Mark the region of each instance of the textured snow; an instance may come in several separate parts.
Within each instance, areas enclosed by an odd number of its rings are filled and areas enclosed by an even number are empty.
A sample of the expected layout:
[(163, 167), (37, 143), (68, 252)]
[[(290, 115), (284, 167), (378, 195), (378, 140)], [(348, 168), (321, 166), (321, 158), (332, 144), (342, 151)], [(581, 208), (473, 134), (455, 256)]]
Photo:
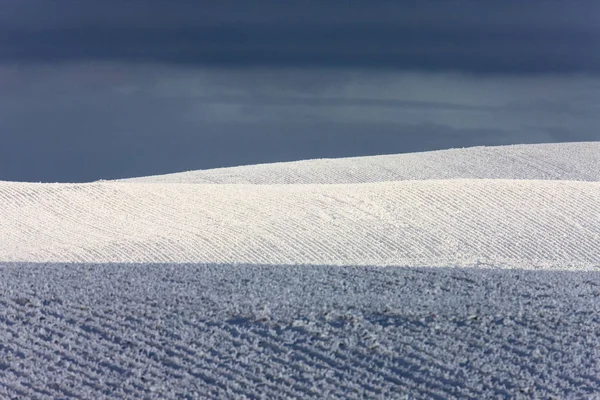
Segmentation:
[(47, 184), (0, 182), (0, 398), (9, 398), (386, 398), (599, 398), (600, 389), (600, 142), (477, 148), (400, 155), (308, 161), (231, 168), (86, 184)]
[(0, 260), (46, 262), (168, 262), (278, 264), (441, 266), (471, 266), (477, 263), (508, 268), (595, 269), (600, 265), (600, 182), (507, 180), (428, 180), (332, 185), (262, 185), (144, 184), (119, 183), (59, 184), (0, 183), (0, 230), (7, 233), (0, 244)]
[(0, 277), (0, 398), (300, 398), (376, 398), (477, 399), (500, 398), (597, 398), (600, 391), (600, 300), (600, 275), (596, 272), (493, 270), (476, 268), (404, 268), (220, 265), (111, 265), (71, 264), (23, 265), (2, 265)]
[(576, 142), (572, 143), (538, 144), (486, 147), (478, 147), (416, 153), (332, 159), (322, 159), (195, 171), (137, 178), (122, 180), (129, 182), (197, 183), (229, 183), (266, 184), (355, 183), (407, 180), (448, 179), (509, 179), (600, 181), (600, 142)]

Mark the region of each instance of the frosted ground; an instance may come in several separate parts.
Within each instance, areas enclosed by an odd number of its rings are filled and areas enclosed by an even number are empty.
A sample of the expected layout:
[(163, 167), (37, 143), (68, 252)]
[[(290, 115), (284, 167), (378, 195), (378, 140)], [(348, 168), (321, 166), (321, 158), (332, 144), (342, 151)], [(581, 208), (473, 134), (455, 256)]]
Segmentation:
[(474, 148), (410, 154), (246, 166), (86, 184), (0, 183), (0, 398), (407, 398), (600, 398), (600, 142)]

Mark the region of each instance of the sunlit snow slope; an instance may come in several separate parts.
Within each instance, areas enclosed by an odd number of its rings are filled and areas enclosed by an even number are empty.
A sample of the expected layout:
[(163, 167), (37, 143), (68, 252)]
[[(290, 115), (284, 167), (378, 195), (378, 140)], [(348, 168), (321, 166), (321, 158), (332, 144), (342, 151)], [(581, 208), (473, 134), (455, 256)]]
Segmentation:
[(224, 263), (442, 266), (487, 264), (498, 267), (590, 269), (600, 264), (600, 142), (474, 148), (399, 155), (309, 161), (220, 169), (134, 179), (128, 181), (81, 184), (37, 184), (0, 182), (0, 229), (5, 234), (0, 246), (0, 260), (47, 262), (179, 262)]
[(99, 399), (132, 398), (164, 399), (283, 398), (380, 399), (600, 398), (600, 143), (569, 143), (462, 149), (413, 154), (307, 161), (229, 168), (84, 184), (0, 183), (0, 399)]
[(0, 246), (0, 261), (66, 262), (185, 262), (216, 263), (444, 266), (487, 264), (500, 267), (594, 269), (600, 262), (600, 182), (504, 180), (427, 180), (334, 185), (229, 185), (106, 183), (68, 185), (12, 183), (0, 183), (0, 230), (5, 234)]
[(321, 159), (293, 162), (255, 165), (188, 172), (128, 179), (123, 181), (136, 182), (213, 183), (289, 184), (296, 183), (355, 183), (406, 180), (443, 179), (512, 179), (600, 181), (600, 142), (579, 142), (571, 143), (520, 145), (488, 147), (479, 147), (415, 153), (335, 159)]

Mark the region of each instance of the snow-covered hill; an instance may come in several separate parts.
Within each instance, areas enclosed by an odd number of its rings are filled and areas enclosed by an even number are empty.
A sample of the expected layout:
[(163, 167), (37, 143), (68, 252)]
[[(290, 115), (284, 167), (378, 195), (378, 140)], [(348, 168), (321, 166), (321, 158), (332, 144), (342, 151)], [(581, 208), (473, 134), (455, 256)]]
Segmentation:
[(600, 396), (600, 169), (600, 142), (461, 149), (424, 153), (259, 165), (82, 184), (0, 182), (0, 398), (583, 398)]
[(510, 179), (600, 181), (600, 142), (577, 142), (570, 143), (521, 145), (488, 147), (478, 147), (417, 153), (333, 159), (322, 159), (204, 170), (128, 179), (122, 181), (154, 183), (229, 183), (270, 184), (357, 183), (408, 180), (453, 179)]
[(469, 266), (481, 264), (510, 268), (595, 269), (600, 263), (600, 182), (502, 180), (430, 180), (333, 185), (226, 185), (107, 183), (74, 185), (9, 183), (0, 184), (0, 230), (6, 233), (0, 245), (0, 259), (6, 261), (61, 262), (174, 262), (301, 265), (306, 264), (330, 265)]

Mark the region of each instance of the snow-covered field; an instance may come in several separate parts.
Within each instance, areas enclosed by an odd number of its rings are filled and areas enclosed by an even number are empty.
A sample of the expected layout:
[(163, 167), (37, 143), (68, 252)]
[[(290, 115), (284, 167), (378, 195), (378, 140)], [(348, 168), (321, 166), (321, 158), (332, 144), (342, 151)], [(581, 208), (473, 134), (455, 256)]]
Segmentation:
[(600, 142), (459, 149), (424, 153), (258, 165), (81, 184), (0, 183), (0, 398), (198, 398), (310, 398), (501, 398), (600, 397), (600, 189)]
[(379, 182), (386, 181), (458, 179), (500, 179), (600, 181), (600, 142), (569, 143), (483, 147), (390, 155), (332, 159), (324, 159), (282, 163), (265, 164), (178, 173), (121, 180), (125, 182), (168, 183), (185, 183), (306, 184), (335, 184)]

